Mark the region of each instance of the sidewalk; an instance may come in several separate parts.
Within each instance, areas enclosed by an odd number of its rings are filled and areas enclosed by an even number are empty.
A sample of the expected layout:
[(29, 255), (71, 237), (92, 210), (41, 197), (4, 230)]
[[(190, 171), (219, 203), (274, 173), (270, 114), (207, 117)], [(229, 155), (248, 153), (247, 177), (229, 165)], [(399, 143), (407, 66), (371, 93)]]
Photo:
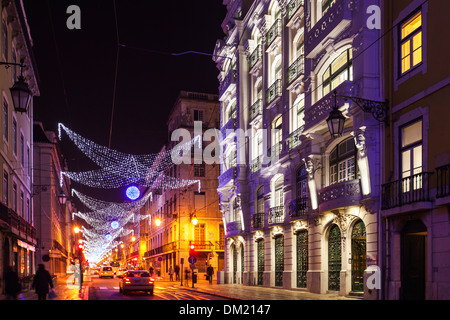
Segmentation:
[[(88, 300), (88, 292), (87, 287), (85, 284), (90, 281), (84, 281), (82, 289), (80, 291), (78, 283), (74, 285), (72, 283), (73, 279), (73, 275), (69, 274), (65, 275), (57, 278), (57, 280), (53, 282), (55, 293), (56, 291), (57, 296), (54, 300)], [(18, 300), (38, 300), (37, 295), (33, 289), (22, 291), (18, 296)], [(4, 294), (0, 294), (0, 300), (6, 300), (6, 296)]]
[(323, 294), (319, 294), (298, 290), (290, 290), (279, 288), (272, 288), (257, 286), (250, 286), (239, 284), (219, 284), (215, 283), (211, 284), (205, 280), (200, 280), (195, 284), (193, 289), (190, 280), (187, 286), (184, 281), (182, 287), (179, 282), (174, 282), (174, 285), (185, 290), (200, 292), (206, 293), (226, 298), (242, 300), (362, 300), (357, 297), (347, 297), (331, 293)]

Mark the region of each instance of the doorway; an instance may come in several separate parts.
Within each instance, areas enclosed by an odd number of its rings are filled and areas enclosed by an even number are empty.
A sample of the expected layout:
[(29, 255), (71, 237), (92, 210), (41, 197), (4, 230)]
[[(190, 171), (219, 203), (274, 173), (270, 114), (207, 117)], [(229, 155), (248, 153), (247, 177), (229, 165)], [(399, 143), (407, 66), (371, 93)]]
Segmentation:
[(402, 239), (401, 254), (402, 258), (401, 269), (401, 280), (402, 284), (401, 289), (401, 299), (408, 300), (421, 300), (425, 299), (426, 267), (426, 256), (427, 234), (426, 226), (419, 220), (414, 220), (408, 222), (403, 229), (402, 234)]

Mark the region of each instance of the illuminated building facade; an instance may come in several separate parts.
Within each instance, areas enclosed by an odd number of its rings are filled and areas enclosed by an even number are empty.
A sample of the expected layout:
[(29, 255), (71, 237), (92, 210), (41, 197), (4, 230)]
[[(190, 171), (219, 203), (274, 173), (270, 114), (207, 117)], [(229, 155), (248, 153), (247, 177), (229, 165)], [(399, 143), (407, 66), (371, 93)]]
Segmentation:
[[(191, 244), (195, 245), (196, 264), (195, 268), (199, 273), (199, 277), (203, 277), (206, 270), (206, 265), (211, 264), (216, 272), (223, 269), (224, 241), (224, 234), (222, 217), (219, 208), (219, 198), (217, 192), (217, 180), (220, 168), (214, 164), (206, 164), (204, 160), (194, 164), (194, 158), (196, 143), (192, 147), (191, 157), (187, 162), (172, 166), (164, 172), (167, 176), (179, 179), (192, 179), (200, 181), (200, 190), (198, 182), (183, 188), (159, 190), (152, 190), (152, 197), (141, 210), (141, 214), (151, 214), (150, 218), (141, 221), (140, 232), (140, 256), (142, 265), (147, 269), (151, 267), (162, 276), (168, 276), (169, 267), (180, 266), (180, 274), (184, 274), (185, 269), (190, 271), (189, 254), (189, 248)], [(167, 122), (168, 130), (168, 145), (163, 147), (161, 151), (172, 149), (181, 142), (177, 139), (172, 141), (172, 135), (177, 129), (181, 129), (188, 133), (191, 140), (196, 133), (202, 135), (207, 129), (216, 129), (219, 118), (219, 106), (217, 95), (185, 91), (181, 91), (177, 100), (174, 105)], [(204, 136), (201, 152), (210, 142)], [(182, 270), (181, 258), (184, 262)], [(195, 128), (195, 122), (200, 126)]]
[[(214, 59), (219, 70), (219, 89), (222, 162), (218, 188), (226, 234), (225, 259), (225, 279), (227, 283), (296, 289), (317, 293), (333, 292), (342, 295), (360, 295), (367, 299), (377, 299), (379, 290), (367, 287), (366, 279), (378, 263), (378, 239), (380, 204), (380, 176), (381, 154), (380, 135), (384, 129), (384, 123), (374, 119), (373, 114), (363, 111), (355, 101), (338, 96), (357, 97), (375, 101), (385, 101), (381, 94), (380, 29), (368, 29), (366, 8), (371, 5), (379, 5), (379, 1), (321, 0), (254, 0), (224, 0), (228, 12), (222, 24), (226, 37), (216, 43)], [(326, 121), (336, 105), (345, 118), (343, 133), (332, 137)]]

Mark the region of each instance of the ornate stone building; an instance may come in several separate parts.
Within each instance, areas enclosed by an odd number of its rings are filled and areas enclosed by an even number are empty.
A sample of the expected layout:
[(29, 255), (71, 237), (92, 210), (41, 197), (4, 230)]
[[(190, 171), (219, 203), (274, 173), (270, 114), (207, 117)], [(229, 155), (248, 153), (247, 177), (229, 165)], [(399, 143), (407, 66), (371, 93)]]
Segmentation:
[[(380, 90), (379, 29), (368, 29), (366, 9), (371, 5), (379, 5), (378, 1), (324, 0), (229, 0), (224, 2), (228, 10), (222, 25), (226, 37), (216, 42), (214, 59), (219, 70), (219, 89), (222, 163), (218, 189), (226, 232), (225, 261), (225, 278), (228, 283), (302, 289), (317, 293), (336, 292), (341, 295), (357, 294), (369, 299), (377, 299), (378, 289), (367, 286), (367, 267), (378, 264), (378, 239), (380, 203), (380, 135), (386, 125), (364, 107), (361, 99), (383, 102)], [(332, 135), (326, 121), (336, 107), (343, 116), (345, 123), (340, 134)], [(385, 105), (375, 103), (384, 117)]]

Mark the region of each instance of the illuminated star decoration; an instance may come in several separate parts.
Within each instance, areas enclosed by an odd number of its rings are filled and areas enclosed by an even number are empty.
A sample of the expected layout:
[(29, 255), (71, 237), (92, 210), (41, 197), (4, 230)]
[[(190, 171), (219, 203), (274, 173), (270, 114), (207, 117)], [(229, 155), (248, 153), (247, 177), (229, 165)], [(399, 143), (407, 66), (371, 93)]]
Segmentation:
[(199, 137), (178, 145), (173, 150), (164, 150), (156, 154), (140, 155), (133, 155), (120, 152), (100, 145), (79, 135), (60, 123), (58, 126), (59, 139), (61, 140), (62, 128), (68, 136), (81, 151), (102, 169), (80, 172), (62, 172), (61, 175), (65, 175), (72, 180), (91, 187), (108, 189), (117, 188), (133, 185), (139, 185), (163, 190), (183, 188), (193, 184), (197, 183), (200, 191), (200, 180), (176, 178), (164, 174), (165, 170), (174, 165), (172, 159), (172, 153), (176, 154), (191, 150), (192, 145), (197, 141), (201, 142)]

